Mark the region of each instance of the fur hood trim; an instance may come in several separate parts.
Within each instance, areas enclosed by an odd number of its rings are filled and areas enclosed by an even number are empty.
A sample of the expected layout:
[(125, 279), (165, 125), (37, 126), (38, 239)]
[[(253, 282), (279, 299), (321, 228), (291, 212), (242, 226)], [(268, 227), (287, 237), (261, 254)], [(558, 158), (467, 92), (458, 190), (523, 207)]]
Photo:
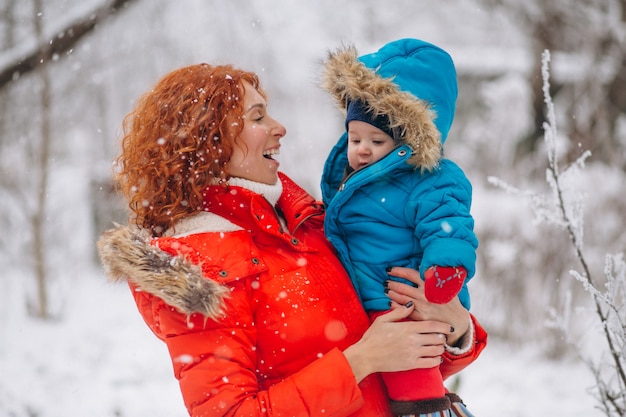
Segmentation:
[[(376, 59), (385, 53), (393, 53), (384, 61), (375, 63), (378, 67), (370, 68), (360, 59), (354, 46), (346, 46), (328, 54), (324, 67), (321, 86), (332, 95), (340, 109), (345, 113), (347, 103), (356, 99), (368, 104), (369, 109), (376, 116), (384, 114), (389, 117), (392, 130), (398, 133), (401, 142), (409, 145), (414, 151), (408, 162), (424, 171), (430, 171), (436, 168), (442, 156), (442, 147), (449, 127), (442, 127), (445, 131), (442, 139), (442, 134), (435, 122), (437, 115), (431, 102), (421, 99), (413, 88), (416, 84), (420, 90), (424, 82), (420, 80), (422, 68), (426, 68), (431, 62), (424, 63), (422, 57), (426, 55), (430, 59), (435, 46), (416, 40), (403, 40), (402, 42), (412, 46), (409, 42), (419, 43), (417, 47), (422, 49), (418, 54), (413, 51), (398, 53), (396, 49), (388, 48), (368, 56)], [(408, 85), (398, 84), (406, 80)], [(423, 49), (429, 49), (425, 55)], [(453, 102), (457, 99), (455, 94)], [(389, 63), (389, 68), (384, 67)]]
[(229, 291), (225, 286), (205, 278), (200, 267), (181, 256), (173, 256), (150, 244), (151, 239), (148, 233), (139, 229), (120, 225), (103, 233), (97, 243), (98, 252), (105, 271), (112, 282), (128, 281), (139, 289), (162, 299), (182, 313), (189, 315), (196, 313), (215, 319), (222, 314), (223, 301)]

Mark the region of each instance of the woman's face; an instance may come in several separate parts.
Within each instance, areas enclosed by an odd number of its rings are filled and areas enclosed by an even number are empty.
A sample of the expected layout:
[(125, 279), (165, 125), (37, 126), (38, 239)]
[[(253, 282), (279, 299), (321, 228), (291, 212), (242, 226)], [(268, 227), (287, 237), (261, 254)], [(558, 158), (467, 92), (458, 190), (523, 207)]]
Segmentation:
[(279, 180), (277, 175), (279, 164), (273, 157), (279, 154), (280, 140), (286, 133), (285, 127), (267, 114), (266, 99), (246, 81), (245, 86), (244, 111), (244, 126), (241, 135), (234, 145), (230, 161), (225, 165), (230, 176), (242, 178), (257, 182), (273, 185)]

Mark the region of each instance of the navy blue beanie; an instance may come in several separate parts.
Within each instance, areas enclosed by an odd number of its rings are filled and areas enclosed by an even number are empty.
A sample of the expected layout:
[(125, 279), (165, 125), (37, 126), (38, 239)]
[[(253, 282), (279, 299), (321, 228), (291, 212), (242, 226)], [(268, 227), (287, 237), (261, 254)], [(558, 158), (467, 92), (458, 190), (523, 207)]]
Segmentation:
[(393, 132), (390, 126), (389, 118), (383, 114), (375, 117), (372, 111), (368, 111), (367, 105), (359, 100), (354, 100), (348, 102), (345, 124), (346, 132), (348, 129), (348, 123), (353, 120), (362, 121), (378, 128), (387, 134), (395, 140)]

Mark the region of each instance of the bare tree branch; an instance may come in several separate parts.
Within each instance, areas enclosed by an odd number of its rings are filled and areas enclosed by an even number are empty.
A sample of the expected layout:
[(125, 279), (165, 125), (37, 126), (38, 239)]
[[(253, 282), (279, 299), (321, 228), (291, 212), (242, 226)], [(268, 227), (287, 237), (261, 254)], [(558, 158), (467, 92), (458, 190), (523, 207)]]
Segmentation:
[(36, 45), (28, 51), (23, 53), (14, 60), (7, 63), (0, 68), (0, 91), (4, 88), (11, 82), (17, 79), (22, 75), (33, 71), (38, 65), (47, 63), (57, 56), (62, 57), (64, 53), (69, 51), (86, 35), (93, 31), (96, 26), (137, 0), (111, 0), (106, 4), (98, 8), (84, 17), (74, 22), (63, 28), (54, 34), (48, 39)]

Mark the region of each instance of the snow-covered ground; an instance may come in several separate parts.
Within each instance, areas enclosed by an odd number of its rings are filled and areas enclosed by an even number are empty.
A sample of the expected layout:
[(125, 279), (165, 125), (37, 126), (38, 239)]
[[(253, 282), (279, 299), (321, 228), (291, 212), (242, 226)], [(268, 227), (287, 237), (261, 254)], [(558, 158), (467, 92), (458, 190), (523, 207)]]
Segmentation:
[[(139, 316), (126, 286), (108, 283), (98, 270), (91, 274), (76, 279), (63, 306), (63, 316), (60, 320), (44, 322), (27, 318), (19, 306), (24, 304), (20, 297), (2, 297), (4, 306), (0, 306), (0, 417), (182, 417), (187, 415), (171, 368), (166, 347), (152, 335)], [(574, 361), (552, 362), (542, 358), (535, 349), (513, 347), (492, 339), (481, 357), (461, 374), (460, 393), (477, 417), (554, 415), (572, 417), (592, 417), (601, 416), (587, 390), (593, 383), (591, 376), (581, 364)], [(6, 280), (1, 289), (8, 290)]]

